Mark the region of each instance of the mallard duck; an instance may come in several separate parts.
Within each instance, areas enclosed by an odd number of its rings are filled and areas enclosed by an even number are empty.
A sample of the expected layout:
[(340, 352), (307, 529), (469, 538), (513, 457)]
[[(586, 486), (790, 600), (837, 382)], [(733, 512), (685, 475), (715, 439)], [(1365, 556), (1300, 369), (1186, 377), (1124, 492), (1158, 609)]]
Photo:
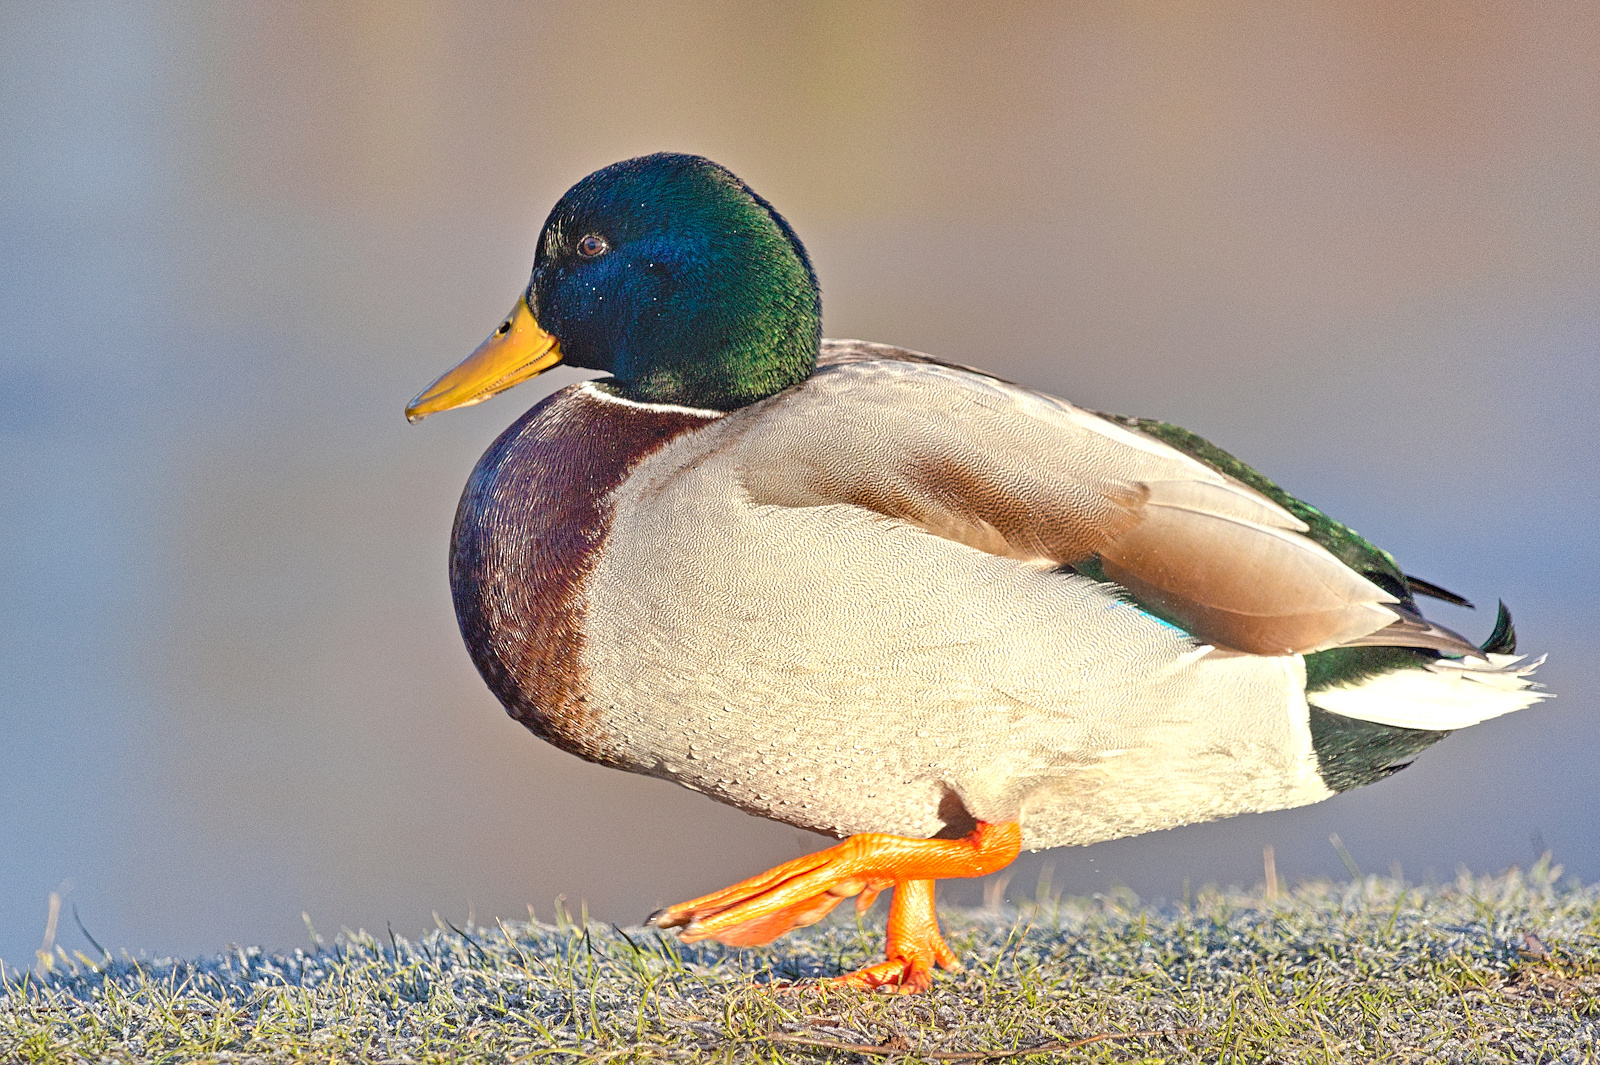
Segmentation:
[(885, 344), (821, 339), (819, 284), (804, 246), (782, 215), (726, 168), (691, 154), (655, 154), (611, 165), (579, 181), (558, 201), (540, 233), (530, 283), (489, 339), (411, 402), (409, 419), (482, 401), (561, 362), (610, 375), (561, 389), (530, 408), (486, 452), (469, 478), (454, 524), (449, 573), (460, 627), (472, 660), (511, 716), (554, 745), (597, 763), (668, 779), (751, 813), (842, 838), (842, 843), (651, 917), (685, 939), (753, 946), (820, 919), (849, 896), (863, 909), (892, 888), (885, 961), (837, 979), (853, 987), (922, 991), (936, 966), (958, 967), (934, 915), (934, 880), (993, 873), (1026, 849), (1079, 845), (1248, 812), (1303, 806), (1390, 774), (1449, 732), (1538, 701), (1504, 607), (1482, 646), (1422, 617), (1415, 596), (1465, 601), (1403, 572), (1390, 555), (1198, 436), (1163, 422), (1096, 413), (963, 366)]

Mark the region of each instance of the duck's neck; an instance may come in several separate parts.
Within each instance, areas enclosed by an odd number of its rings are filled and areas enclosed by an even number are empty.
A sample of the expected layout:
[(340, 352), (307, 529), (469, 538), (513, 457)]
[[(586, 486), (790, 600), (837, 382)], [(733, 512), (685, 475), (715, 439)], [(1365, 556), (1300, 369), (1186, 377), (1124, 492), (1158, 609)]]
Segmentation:
[(786, 337), (781, 341), (763, 337), (725, 350), (712, 357), (701, 355), (659, 365), (649, 372), (626, 381), (618, 379), (606, 383), (609, 391), (636, 402), (673, 405), (705, 410), (728, 411), (752, 404), (807, 379), (816, 367), (817, 339)]
[(698, 313), (687, 316), (683, 327), (653, 334), (648, 342), (653, 349), (643, 358), (618, 360), (617, 375), (608, 385), (614, 393), (636, 401), (726, 411), (749, 405), (807, 379), (815, 369), (820, 343), (820, 313), (814, 290), (789, 293), (781, 289), (775, 292), (728, 294), (732, 297), (711, 302)]

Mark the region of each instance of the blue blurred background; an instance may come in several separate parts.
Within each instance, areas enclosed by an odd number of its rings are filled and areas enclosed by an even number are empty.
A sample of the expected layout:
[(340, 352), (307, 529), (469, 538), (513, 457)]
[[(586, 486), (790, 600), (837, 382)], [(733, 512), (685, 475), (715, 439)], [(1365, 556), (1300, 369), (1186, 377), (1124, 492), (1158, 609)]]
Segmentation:
[[(665, 784), (587, 765), (544, 745), (505, 718), (461, 650), (444, 576), (455, 499), (477, 455), (523, 408), (576, 376), (563, 371), (488, 404), (407, 427), (401, 406), (488, 333), (525, 282), (538, 226), (558, 194), (594, 167), (656, 149), (702, 152), (730, 166), (784, 211), (812, 250), (824, 287), (826, 333), (899, 343), (989, 370), (1099, 409), (1159, 416), (1198, 430), (1390, 548), (1408, 568), (1489, 608), (1433, 614), (1481, 639), (1503, 595), (1557, 700), (1451, 737), (1394, 779), (1316, 806), (1023, 859), (1010, 892), (1030, 896), (1047, 868), (1055, 890), (1180, 895), (1185, 882), (1258, 883), (1266, 844), (1285, 878), (1344, 873), (1331, 831), (1363, 868), (1422, 878), (1529, 863), (1545, 846), (1577, 876), (1600, 879), (1600, 727), (1595, 660), (1600, 477), (1592, 425), (1600, 398), (1600, 10), (1589, 4), (1056, 5), (786, 4), (0, 3), (0, 958), (30, 965), (54, 891), (65, 900), (57, 942), (89, 951), (70, 911), (107, 947), (163, 954), (304, 943), (303, 910), (324, 933), (348, 926), (413, 934), (444, 918), (549, 916), (556, 895), (624, 924), (822, 843)], [(947, 897), (977, 899), (981, 886), (948, 882)]]

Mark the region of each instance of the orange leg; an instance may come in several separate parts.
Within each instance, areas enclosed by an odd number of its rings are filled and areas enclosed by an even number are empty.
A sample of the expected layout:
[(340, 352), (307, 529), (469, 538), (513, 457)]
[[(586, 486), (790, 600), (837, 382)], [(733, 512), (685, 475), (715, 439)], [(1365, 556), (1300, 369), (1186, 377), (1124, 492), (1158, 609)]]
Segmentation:
[(933, 964), (955, 969), (959, 965), (939, 934), (933, 899), (933, 881), (938, 878), (983, 876), (1009, 864), (1020, 851), (1020, 826), (1017, 822), (981, 823), (961, 840), (927, 840), (876, 834), (855, 835), (832, 848), (791, 861), (719, 892), (658, 911), (649, 921), (656, 926), (681, 929), (680, 936), (686, 943), (711, 938), (732, 946), (762, 945), (795, 928), (817, 922), (845, 898), (859, 895), (858, 909), (865, 909), (883, 888), (895, 887), (888, 928), (887, 961), (841, 978), (843, 983), (860, 987), (920, 991), (929, 986)]
[(886, 989), (902, 994), (924, 992), (931, 986), (934, 964), (953, 972), (962, 969), (961, 963), (945, 943), (939, 930), (935, 908), (933, 880), (910, 880), (895, 885), (888, 921), (886, 949), (887, 960), (835, 979), (832, 983), (869, 990)]

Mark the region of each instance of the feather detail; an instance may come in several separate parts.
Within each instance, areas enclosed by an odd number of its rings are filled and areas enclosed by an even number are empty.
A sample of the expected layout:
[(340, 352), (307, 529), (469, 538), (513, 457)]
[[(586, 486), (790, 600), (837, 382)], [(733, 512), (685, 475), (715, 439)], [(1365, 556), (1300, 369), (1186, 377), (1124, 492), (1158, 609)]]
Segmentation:
[(1474, 604), (1465, 598), (1440, 586), (1406, 573), (1405, 580), (1407, 585), (1412, 594), (1432, 598), (1469, 609), (1474, 609)]
[(1318, 544), (1281, 525), (1267, 526), (1236, 515), (1195, 506), (1195, 495), (1222, 495), (1184, 491), (1186, 505), (1169, 505), (1153, 490), (1142, 509), (1140, 522), (1099, 552), (1106, 576), (1201, 638), (1235, 650), (1268, 655), (1307, 653), (1347, 643), (1389, 627), (1395, 620), (1394, 597), (1343, 564)]
[(1375, 632), (1347, 641), (1343, 646), (1381, 646), (1425, 648), (1453, 656), (1481, 657), (1482, 649), (1464, 637), (1446, 627), (1430, 621), (1415, 612), (1400, 606), (1390, 606), (1389, 610), (1396, 618), (1392, 623)]

